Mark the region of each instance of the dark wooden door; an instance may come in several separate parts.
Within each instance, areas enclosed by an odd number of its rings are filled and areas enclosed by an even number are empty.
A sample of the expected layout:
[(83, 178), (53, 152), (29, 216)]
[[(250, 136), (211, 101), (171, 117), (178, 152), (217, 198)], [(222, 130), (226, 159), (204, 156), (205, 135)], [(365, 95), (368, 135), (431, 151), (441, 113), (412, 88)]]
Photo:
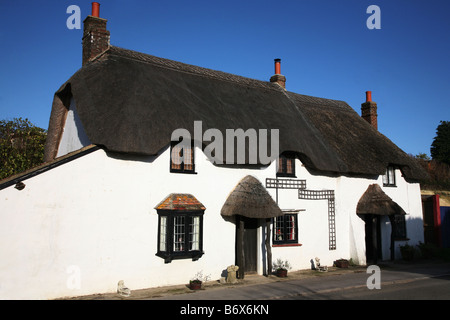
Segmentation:
[(258, 219), (252, 219), (246, 218), (244, 224), (245, 228), (244, 235), (244, 247), (245, 267), (244, 269), (246, 273), (251, 273), (257, 271), (257, 235)]
[(382, 257), (381, 244), (380, 216), (370, 214), (364, 216), (365, 224), (365, 235), (366, 253), (366, 257), (367, 263), (372, 263), (376, 264), (379, 259), (380, 261)]
[[(239, 273), (242, 279), (244, 273), (253, 273), (257, 271), (257, 241), (258, 219), (247, 218), (242, 216), (238, 216), (236, 225), (237, 229), (236, 236), (237, 234), (236, 243), (236, 263), (240, 268)], [(243, 226), (243, 231), (238, 229)]]

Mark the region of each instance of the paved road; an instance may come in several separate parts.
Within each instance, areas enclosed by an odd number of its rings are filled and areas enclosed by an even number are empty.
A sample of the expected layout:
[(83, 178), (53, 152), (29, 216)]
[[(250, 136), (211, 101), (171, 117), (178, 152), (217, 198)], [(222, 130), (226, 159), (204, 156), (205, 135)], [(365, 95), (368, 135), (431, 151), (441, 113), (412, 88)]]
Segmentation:
[(161, 300), (272, 300), (331, 299), (434, 299), (450, 299), (450, 263), (410, 266), (401, 266), (381, 268), (380, 281), (381, 289), (368, 289), (367, 284), (368, 278), (372, 275), (364, 272), (339, 275), (260, 284), (239, 287), (210, 290), (205, 290), (188, 294), (182, 294), (157, 298)]
[[(358, 315), (375, 315), (380, 314), (381, 310), (389, 310), (389, 314), (401, 317), (410, 317), (417, 316), (416, 312), (421, 308), (416, 299), (425, 300), (450, 300), (450, 263), (443, 264), (426, 264), (422, 265), (381, 268), (380, 289), (368, 289), (367, 280), (372, 275), (365, 272), (349, 273), (319, 277), (258, 284), (229, 288), (209, 289), (193, 293), (168, 296), (159, 298), (157, 305), (167, 311), (173, 319), (183, 319), (187, 316), (193, 318), (220, 318), (227, 319), (241, 316), (246, 318), (250, 317), (271, 319), (306, 316), (320, 319), (327, 315), (353, 316)], [(410, 300), (407, 305), (398, 303), (379, 306), (360, 304), (368, 300)], [(317, 300), (328, 300), (324, 304)], [(335, 304), (329, 300), (340, 300)], [(316, 300), (314, 301), (297, 301), (299, 300)], [(341, 300), (350, 301), (346, 303)]]
[(421, 278), (399, 281), (391, 283), (383, 284), (379, 290), (375, 289), (369, 291), (366, 286), (343, 290), (335, 290), (309, 295), (292, 296), (287, 299), (296, 300), (312, 299), (317, 300), (346, 300), (350, 299), (355, 300), (450, 300), (450, 276), (444, 276), (440, 277)]

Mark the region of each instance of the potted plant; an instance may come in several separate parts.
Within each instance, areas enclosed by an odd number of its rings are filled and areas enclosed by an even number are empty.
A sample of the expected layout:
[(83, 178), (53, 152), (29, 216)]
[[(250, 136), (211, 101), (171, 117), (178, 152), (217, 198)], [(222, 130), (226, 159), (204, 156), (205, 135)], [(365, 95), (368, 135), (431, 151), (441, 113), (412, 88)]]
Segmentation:
[(277, 276), (280, 277), (287, 277), (287, 271), (291, 269), (291, 265), (290, 264), (287, 260), (277, 259), (275, 263), (273, 263), (273, 268), (275, 271)]
[(413, 260), (414, 256), (414, 252), (415, 250), (414, 246), (412, 246), (406, 243), (406, 244), (402, 246), (403, 245), (398, 246), (400, 247), (400, 251), (403, 259), (409, 261)]
[(192, 290), (198, 290), (202, 288), (202, 283), (208, 281), (210, 277), (209, 275), (205, 276), (203, 275), (203, 271), (198, 271), (195, 276), (190, 280), (189, 284), (189, 288)]
[(340, 259), (335, 261), (334, 263), (336, 267), (341, 268), (348, 268), (349, 266), (349, 261), (345, 259), (341, 259), (343, 258)]

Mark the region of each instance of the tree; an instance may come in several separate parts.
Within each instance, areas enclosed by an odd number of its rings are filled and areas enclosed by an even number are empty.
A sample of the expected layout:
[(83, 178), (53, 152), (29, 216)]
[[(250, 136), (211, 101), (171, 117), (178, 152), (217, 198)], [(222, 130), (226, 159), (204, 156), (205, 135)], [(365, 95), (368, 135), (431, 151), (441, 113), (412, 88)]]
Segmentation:
[(436, 136), (433, 141), (430, 149), (431, 155), (433, 159), (450, 165), (450, 121), (441, 121), (437, 128)]
[(421, 166), (427, 171), (429, 177), (427, 180), (421, 181), (421, 189), (438, 190), (450, 190), (450, 165), (433, 159), (432, 161), (425, 153), (420, 153), (416, 156), (410, 155), (410, 156), (416, 159)]
[(417, 159), (426, 161), (430, 161), (431, 159), (427, 154), (423, 153), (419, 153), (418, 155), (414, 156), (411, 155), (412, 157)]
[(22, 172), (43, 163), (44, 148), (47, 132), (43, 129), (35, 126), (27, 119), (15, 118), (9, 121), (5, 120), (0, 120), (0, 179)]

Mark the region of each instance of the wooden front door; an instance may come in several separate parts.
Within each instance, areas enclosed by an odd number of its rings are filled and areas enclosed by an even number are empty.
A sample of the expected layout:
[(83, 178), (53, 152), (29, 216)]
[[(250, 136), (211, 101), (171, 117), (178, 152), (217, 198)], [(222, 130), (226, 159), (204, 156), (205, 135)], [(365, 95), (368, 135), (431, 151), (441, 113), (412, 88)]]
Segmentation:
[(257, 241), (258, 219), (247, 218), (242, 216), (237, 216), (236, 227), (237, 227), (236, 234), (236, 264), (240, 268), (238, 273), (242, 279), (245, 273), (255, 273), (257, 270)]
[(364, 216), (365, 226), (365, 233), (366, 255), (366, 259), (367, 263), (372, 263), (376, 264), (379, 259), (380, 261), (382, 257), (381, 244), (381, 237), (380, 218), (379, 216), (370, 214)]

